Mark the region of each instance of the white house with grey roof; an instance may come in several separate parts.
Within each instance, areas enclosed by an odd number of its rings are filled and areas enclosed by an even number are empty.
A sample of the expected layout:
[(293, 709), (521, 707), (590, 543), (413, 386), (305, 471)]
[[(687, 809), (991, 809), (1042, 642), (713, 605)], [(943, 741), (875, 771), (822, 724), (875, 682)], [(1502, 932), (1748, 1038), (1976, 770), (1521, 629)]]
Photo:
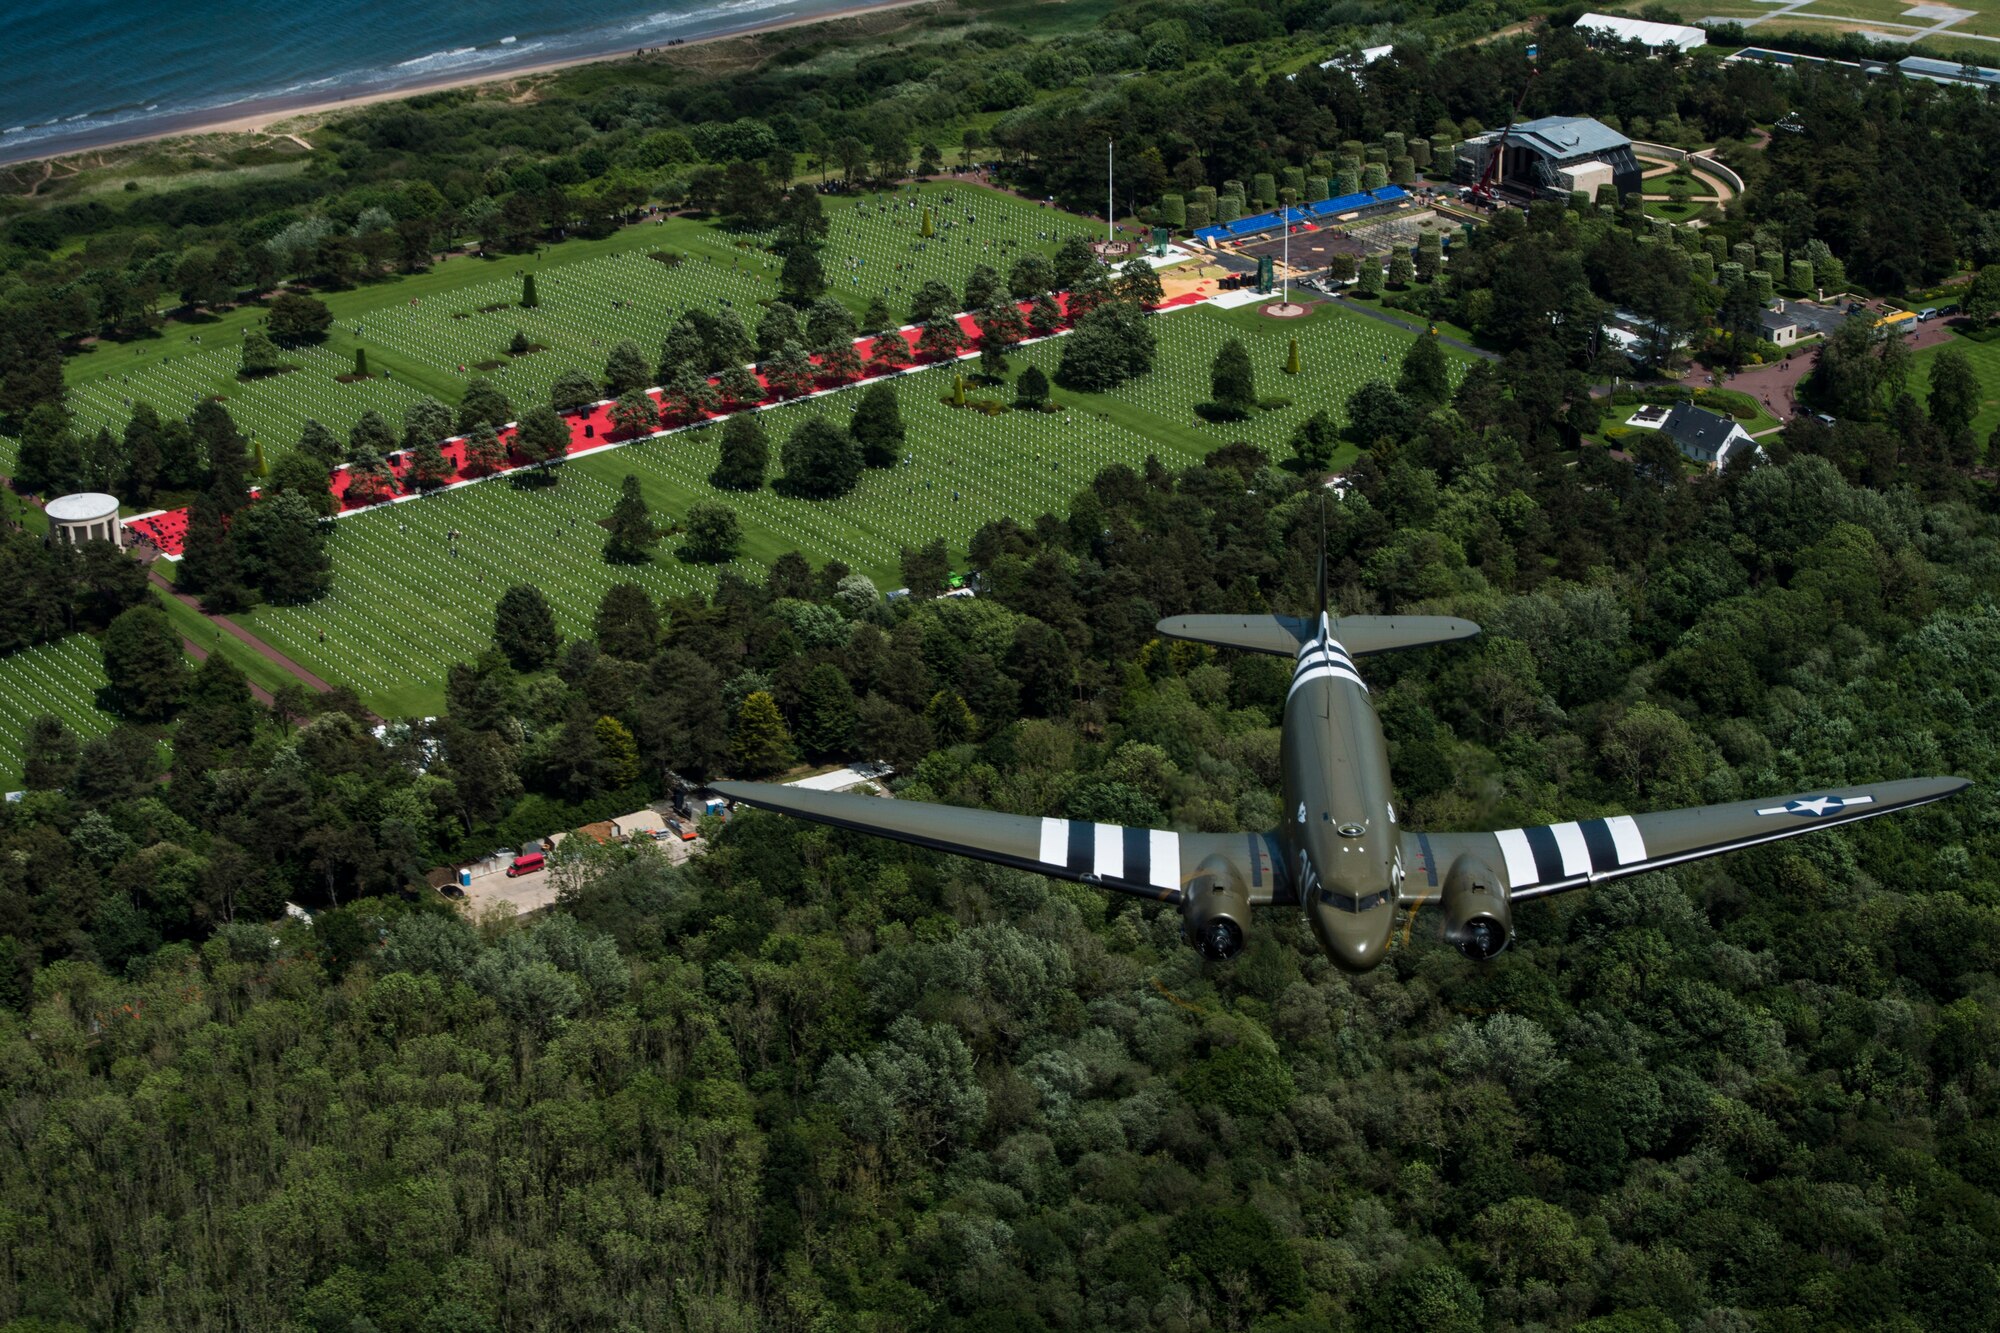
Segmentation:
[(1749, 433), (1735, 420), (1686, 403), (1675, 404), (1657, 428), (1673, 442), (1684, 457), (1710, 468), (1719, 469), (1726, 467), (1731, 457), (1741, 450), (1755, 451), (1756, 447)]

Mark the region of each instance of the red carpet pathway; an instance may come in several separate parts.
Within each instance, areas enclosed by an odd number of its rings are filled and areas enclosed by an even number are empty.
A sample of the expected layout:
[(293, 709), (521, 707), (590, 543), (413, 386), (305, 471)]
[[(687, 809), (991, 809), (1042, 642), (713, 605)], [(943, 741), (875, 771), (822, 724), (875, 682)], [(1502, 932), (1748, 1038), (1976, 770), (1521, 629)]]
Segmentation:
[[(394, 479), (389, 494), (356, 486), (350, 495), (351, 474), (344, 465), (330, 474), (329, 487), (343, 515), (421, 493), (409, 477), (411, 466), (408, 456), (399, 452), (388, 460)], [(668, 433), (660, 430), (619, 438), (609, 423), (610, 401), (604, 401), (567, 416), (571, 437), (567, 453), (571, 455)], [(183, 554), (188, 515), (184, 508), (126, 521), (125, 527), (168, 557), (177, 558)], [(510, 425), (497, 433), (508, 450), (508, 465), (492, 472), (471, 470), (466, 461), (464, 436), (444, 441), (442, 451), (453, 472), (445, 485), (456, 485), (531, 467), (530, 460), (512, 448), (516, 430)], [(322, 693), (330, 687), (219, 616), (213, 619)], [(939, 358), (919, 358), (914, 351), (922, 330), (913, 326), (898, 331), (917, 366), (941, 363)], [(748, 408), (778, 401), (768, 390), (759, 404), (741, 404), (724, 411), (703, 414), (701, 420), (715, 420)], [(961, 314), (956, 318), (969, 343), (976, 345), (979, 332), (971, 314)], [(847, 387), (881, 377), (865, 375), (859, 379), (816, 381), (816, 389)], [(1168, 309), (1198, 304), (1204, 298), (1188, 293), (1154, 309)], [(857, 339), (854, 348), (865, 365), (873, 355), (875, 339)], [(660, 389), (648, 392), (656, 402), (661, 398)], [(676, 422), (672, 430), (696, 423)], [(1066, 307), (1066, 294), (1057, 299)]]

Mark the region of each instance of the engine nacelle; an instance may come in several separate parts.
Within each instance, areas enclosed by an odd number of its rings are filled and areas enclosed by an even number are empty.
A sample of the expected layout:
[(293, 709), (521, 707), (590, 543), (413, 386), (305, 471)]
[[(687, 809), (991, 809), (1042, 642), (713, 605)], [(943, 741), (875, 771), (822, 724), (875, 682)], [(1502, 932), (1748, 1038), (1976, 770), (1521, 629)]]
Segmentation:
[(1474, 962), (1487, 962), (1505, 949), (1511, 938), (1511, 910), (1506, 883), (1484, 862), (1469, 855), (1460, 857), (1449, 870), (1444, 885), (1445, 938), (1463, 955)]
[(1247, 944), (1250, 910), (1247, 897), (1226, 873), (1217, 873), (1206, 862), (1198, 875), (1188, 884), (1181, 906), (1184, 939), (1208, 962), (1228, 961), (1239, 955)]

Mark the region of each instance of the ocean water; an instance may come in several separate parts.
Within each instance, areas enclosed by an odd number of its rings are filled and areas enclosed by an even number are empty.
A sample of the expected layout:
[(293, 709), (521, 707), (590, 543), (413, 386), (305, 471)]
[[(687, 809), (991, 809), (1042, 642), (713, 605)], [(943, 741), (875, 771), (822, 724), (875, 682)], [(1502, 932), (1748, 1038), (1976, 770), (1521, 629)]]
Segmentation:
[(593, 54), (613, 54), (848, 8), (854, 0), (621, 0), (561, 3), (550, 0), (290, 0), (289, 4), (226, 0), (0, 0), (0, 48), (10, 57), (0, 87), (0, 162), (16, 161), (263, 109), (308, 105), (354, 95)]

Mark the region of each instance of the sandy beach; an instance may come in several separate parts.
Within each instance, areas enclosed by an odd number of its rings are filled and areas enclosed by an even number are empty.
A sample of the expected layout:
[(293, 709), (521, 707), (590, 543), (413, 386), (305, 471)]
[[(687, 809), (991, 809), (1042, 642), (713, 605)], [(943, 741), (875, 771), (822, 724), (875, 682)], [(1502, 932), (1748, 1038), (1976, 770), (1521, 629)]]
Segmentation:
[[(62, 159), (145, 143), (204, 135), (298, 132), (298, 123), (329, 114), (450, 89), (509, 83), (578, 66), (625, 61), (641, 56), (638, 50), (583, 53), (548, 62), (427, 79), (335, 98), (263, 99), (251, 106), (226, 108), (222, 111), (162, 117), (153, 128), (123, 135), (112, 130), (105, 141), (64, 146), (52, 152), (25, 150), (11, 155), (0, 149), (0, 167)], [(735, 39), (841, 21), (875, 13), (936, 4), (939, 0), (879, 0), (806, 16), (777, 20), (683, 39), (674, 45), (641, 48), (645, 57)]]

